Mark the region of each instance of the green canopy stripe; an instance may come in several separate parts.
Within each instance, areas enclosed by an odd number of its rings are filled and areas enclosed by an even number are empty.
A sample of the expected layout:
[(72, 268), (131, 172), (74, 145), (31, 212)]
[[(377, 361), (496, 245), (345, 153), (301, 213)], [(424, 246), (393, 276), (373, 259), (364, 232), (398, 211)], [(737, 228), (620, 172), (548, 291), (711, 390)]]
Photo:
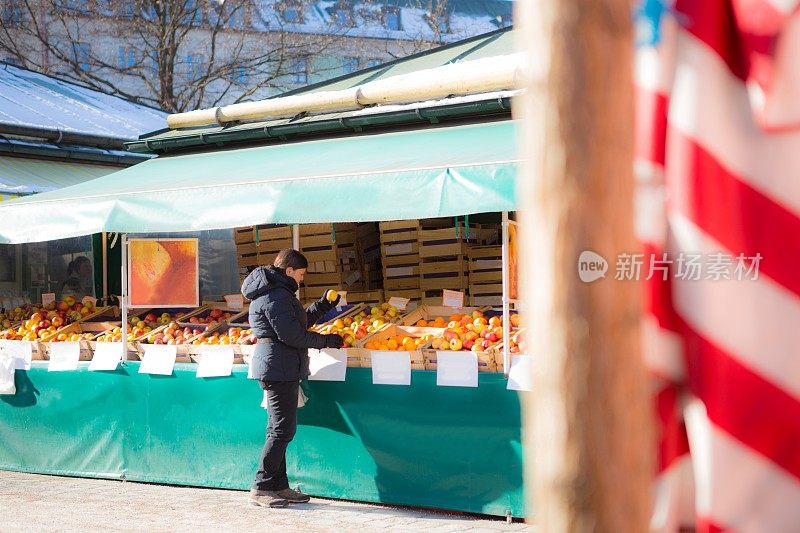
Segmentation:
[(266, 223), (298, 223), (366, 221), (454, 216), (480, 212), (513, 210), (515, 206), (515, 178), (519, 159), (516, 147), (516, 124), (512, 121), (486, 123), (308, 141), (157, 158), (88, 182), (0, 204), (0, 216), (5, 221), (0, 231), (0, 242), (31, 242), (102, 232), (167, 232), (225, 228)]

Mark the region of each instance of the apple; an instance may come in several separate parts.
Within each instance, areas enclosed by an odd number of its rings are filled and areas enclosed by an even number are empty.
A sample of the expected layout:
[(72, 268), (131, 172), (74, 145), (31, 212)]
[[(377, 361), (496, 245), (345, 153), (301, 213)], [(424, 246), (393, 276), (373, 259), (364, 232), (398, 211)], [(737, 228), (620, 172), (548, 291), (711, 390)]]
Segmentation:
[(76, 302), (74, 296), (68, 295), (63, 297), (62, 301), (66, 304), (68, 308), (71, 308)]
[(454, 338), (449, 341), (450, 350), (457, 351), (461, 350), (461, 349), (463, 345), (462, 341), (458, 338)]
[(475, 341), (471, 339), (469, 339), (463, 342), (463, 348), (470, 350), (475, 343)]

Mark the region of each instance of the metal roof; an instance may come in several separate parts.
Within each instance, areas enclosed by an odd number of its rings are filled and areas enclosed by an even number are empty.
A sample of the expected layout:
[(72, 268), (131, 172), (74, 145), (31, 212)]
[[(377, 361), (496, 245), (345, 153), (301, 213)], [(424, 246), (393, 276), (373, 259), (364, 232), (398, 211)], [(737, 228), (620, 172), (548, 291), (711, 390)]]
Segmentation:
[[(384, 118), (397, 117), (398, 112), (419, 109), (458, 109), (460, 118), (479, 111), (498, 112), (508, 112), (508, 93), (487, 95), (474, 95), (467, 99), (471, 107), (464, 107), (464, 97), (447, 98), (431, 102), (421, 102), (404, 106), (377, 106), (357, 111), (298, 116), (290, 119), (278, 119), (227, 125), (223, 127), (217, 125), (170, 130), (160, 130), (142, 136), (138, 142), (127, 143), (128, 148), (137, 152), (152, 152), (214, 144), (283, 136), (279, 130), (287, 130), (289, 126), (304, 126), (303, 133), (310, 133), (315, 123), (324, 127), (325, 131), (334, 132), (337, 121), (345, 129), (352, 127), (353, 119), (359, 119), (357, 128), (367, 124), (379, 123)], [(456, 62), (506, 55), (514, 53), (514, 37), (511, 29), (503, 29), (340, 77), (285, 93), (279, 96), (345, 89), (371, 81), (437, 67)], [(428, 113), (417, 115), (420, 121), (434, 121), (439, 119)], [(478, 108), (476, 104), (490, 101), (491, 106)]]
[(5, 63), (0, 63), (0, 132), (11, 131), (14, 127), (31, 128), (123, 140), (133, 140), (143, 133), (165, 127), (166, 123), (164, 112), (117, 97), (93, 90), (50, 76), (24, 69)]

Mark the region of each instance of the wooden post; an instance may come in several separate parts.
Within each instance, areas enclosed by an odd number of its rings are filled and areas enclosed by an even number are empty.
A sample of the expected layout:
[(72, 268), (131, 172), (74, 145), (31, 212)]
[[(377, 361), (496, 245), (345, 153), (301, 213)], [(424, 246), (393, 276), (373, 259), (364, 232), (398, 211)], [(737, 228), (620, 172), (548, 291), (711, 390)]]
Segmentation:
[[(583, 531), (638, 532), (648, 530), (652, 468), (651, 405), (643, 366), (640, 336), (640, 283), (614, 280), (617, 254), (635, 252), (639, 247), (633, 231), (633, 119), (631, 2), (627, 0), (541, 0), (515, 2), (520, 46), (530, 58), (525, 84), (528, 92), (516, 102), (515, 113), (524, 120), (522, 145), (529, 160), (522, 171), (520, 221), (523, 300), (533, 332), (528, 350), (535, 358), (534, 389), (524, 407), (527, 493), (534, 523), (547, 532)], [(606, 277), (587, 284), (578, 277), (578, 258), (584, 250), (594, 251), (609, 261)]]

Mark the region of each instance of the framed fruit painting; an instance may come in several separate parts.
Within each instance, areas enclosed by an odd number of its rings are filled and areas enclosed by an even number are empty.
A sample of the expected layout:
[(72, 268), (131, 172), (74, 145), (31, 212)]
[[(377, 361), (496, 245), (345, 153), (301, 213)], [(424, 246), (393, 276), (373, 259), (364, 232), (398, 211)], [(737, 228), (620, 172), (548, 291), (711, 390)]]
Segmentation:
[(178, 238), (144, 239), (133, 238), (129, 240), (128, 267), (129, 307), (199, 307), (199, 247), (197, 238)]

